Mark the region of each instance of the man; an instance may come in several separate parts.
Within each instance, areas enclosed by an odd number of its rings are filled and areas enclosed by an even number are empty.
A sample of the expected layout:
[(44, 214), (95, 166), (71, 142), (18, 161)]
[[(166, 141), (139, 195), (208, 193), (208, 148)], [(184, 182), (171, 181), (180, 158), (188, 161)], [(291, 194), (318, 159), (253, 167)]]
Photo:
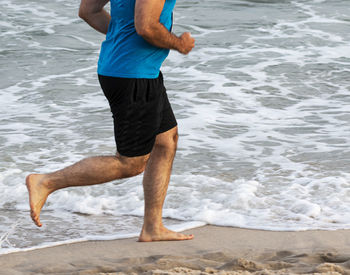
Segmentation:
[(110, 0), (81, 0), (79, 16), (95, 29), (107, 35), (102, 45), (98, 66), (99, 80), (103, 91), (109, 101), (114, 120), (115, 136), (117, 147), (117, 154), (113, 156), (106, 156), (90, 157), (61, 170), (46, 174), (31, 174), (26, 179), (32, 218), (35, 224), (40, 227), (40, 212), (49, 194), (59, 189), (75, 186), (84, 186), (103, 183), (144, 173), (143, 182), (145, 205), (144, 222), (138, 241), (186, 240), (192, 239), (193, 235), (180, 234), (169, 230), (162, 225), (162, 209), (167, 190), (178, 138), (176, 121), (167, 97), (160, 68), (170, 49), (176, 50), (183, 54), (189, 53), (194, 46), (194, 40), (189, 33), (184, 33), (179, 37), (171, 33), (172, 21), (172, 12), (176, 0), (111, 0), (111, 15), (103, 8)]

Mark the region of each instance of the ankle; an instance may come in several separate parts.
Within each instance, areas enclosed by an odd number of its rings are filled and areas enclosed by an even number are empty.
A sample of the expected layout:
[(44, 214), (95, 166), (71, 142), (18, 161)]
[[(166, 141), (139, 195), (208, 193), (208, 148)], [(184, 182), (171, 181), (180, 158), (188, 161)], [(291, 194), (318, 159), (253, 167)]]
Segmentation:
[(50, 194), (58, 189), (56, 186), (56, 185), (53, 180), (49, 178), (49, 176), (45, 174), (41, 174), (40, 182), (39, 182), (41, 186), (45, 188), (49, 193)]
[(159, 222), (144, 222), (142, 229), (145, 232), (160, 232), (164, 227), (161, 221)]

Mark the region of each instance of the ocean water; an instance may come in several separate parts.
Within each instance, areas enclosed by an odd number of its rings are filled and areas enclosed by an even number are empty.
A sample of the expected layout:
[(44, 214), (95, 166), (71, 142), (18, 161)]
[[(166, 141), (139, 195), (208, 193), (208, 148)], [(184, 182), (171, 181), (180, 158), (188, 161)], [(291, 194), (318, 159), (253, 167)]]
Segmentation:
[[(169, 97), (178, 120), (180, 139), (164, 210), (165, 224), (177, 230), (208, 224), (269, 230), (350, 229), (350, 6), (348, 0), (323, 1), (319, 0), (212, 0), (192, 1), (178, 0), (174, 15), (175, 20), (174, 33), (190, 31), (196, 39), (196, 47), (187, 57), (172, 51), (162, 68)], [(36, 228), (30, 219), (27, 193), (24, 183), (25, 175), (34, 172), (42, 173), (62, 168), (85, 157), (115, 153), (112, 120), (107, 101), (98, 85), (96, 67), (100, 44), (105, 39), (77, 17), (79, 1), (57, 0), (48, 1), (0, 0), (0, 115), (0, 253), (86, 239), (108, 239), (137, 236), (142, 224), (143, 207), (142, 176), (95, 186), (60, 190), (49, 197), (41, 216), (44, 227)]]

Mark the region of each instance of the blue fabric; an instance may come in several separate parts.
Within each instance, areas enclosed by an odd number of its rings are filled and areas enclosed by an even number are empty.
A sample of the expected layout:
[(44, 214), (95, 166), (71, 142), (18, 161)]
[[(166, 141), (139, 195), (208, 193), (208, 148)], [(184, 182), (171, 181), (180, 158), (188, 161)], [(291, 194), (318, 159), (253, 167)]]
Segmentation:
[[(134, 18), (135, 0), (111, 0), (111, 19), (105, 41), (102, 44), (98, 64), (98, 74), (106, 76), (129, 78), (157, 78), (159, 74), (160, 68), (163, 62), (169, 53), (169, 49), (164, 49), (153, 46), (136, 33), (134, 22)], [(160, 18), (160, 22), (170, 31), (172, 27), (172, 13), (176, 0), (166, 0)]]

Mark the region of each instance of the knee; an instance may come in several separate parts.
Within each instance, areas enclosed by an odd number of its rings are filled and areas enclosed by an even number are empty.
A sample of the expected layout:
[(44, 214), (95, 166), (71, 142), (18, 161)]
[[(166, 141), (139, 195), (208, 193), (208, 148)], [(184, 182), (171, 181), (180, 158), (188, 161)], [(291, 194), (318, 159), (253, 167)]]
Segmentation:
[(168, 149), (172, 150), (176, 150), (179, 136), (178, 137), (178, 133), (177, 131), (173, 133), (170, 137), (168, 141), (165, 146), (169, 148)]
[(136, 175), (135, 176), (140, 174), (144, 172), (147, 162), (146, 160), (141, 160), (143, 161), (139, 161), (134, 167), (134, 175), (132, 175), (132, 176)]
[(149, 156), (149, 153), (148, 155), (137, 157), (130, 157), (116, 156), (118, 157), (124, 169), (122, 169), (123, 173), (123, 177), (130, 177), (138, 175), (144, 172)]
[(173, 136), (173, 141), (177, 147), (177, 145), (179, 137), (178, 132), (176, 131)]
[(179, 137), (177, 131), (168, 136), (168, 138), (164, 139), (164, 138), (160, 140), (156, 140), (155, 145), (154, 145), (157, 150), (161, 150), (167, 152), (175, 153), (176, 149), (177, 149), (178, 139)]

